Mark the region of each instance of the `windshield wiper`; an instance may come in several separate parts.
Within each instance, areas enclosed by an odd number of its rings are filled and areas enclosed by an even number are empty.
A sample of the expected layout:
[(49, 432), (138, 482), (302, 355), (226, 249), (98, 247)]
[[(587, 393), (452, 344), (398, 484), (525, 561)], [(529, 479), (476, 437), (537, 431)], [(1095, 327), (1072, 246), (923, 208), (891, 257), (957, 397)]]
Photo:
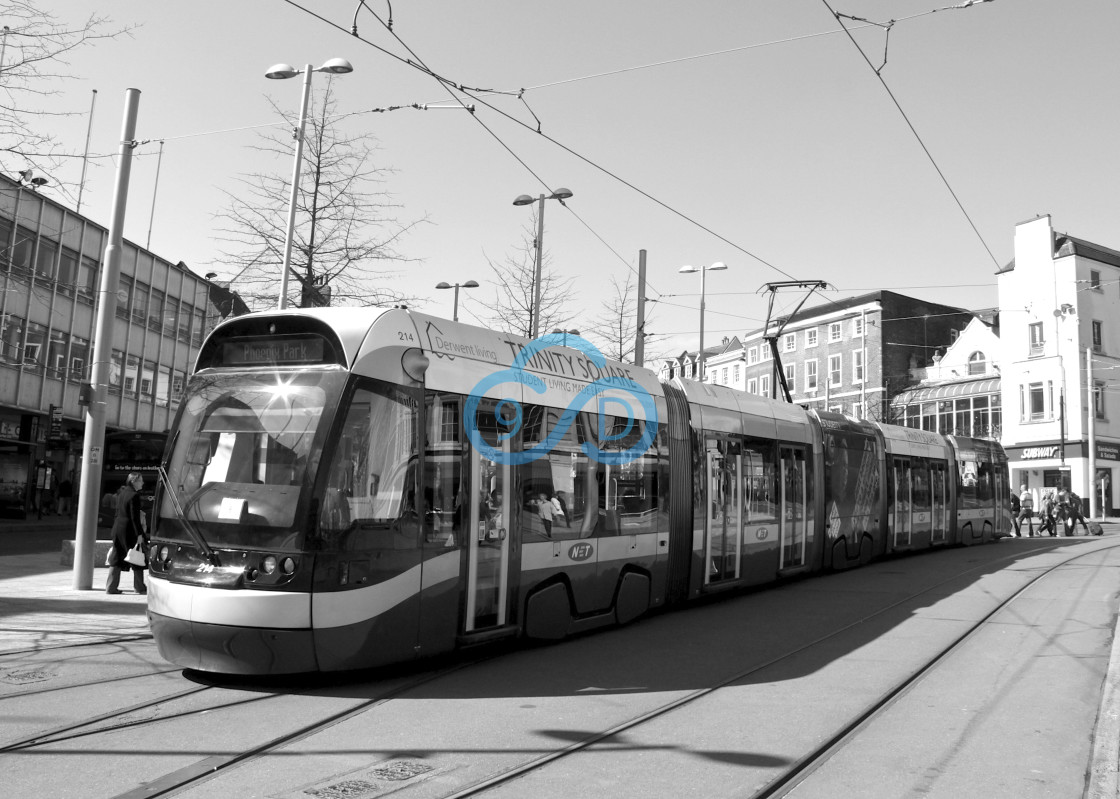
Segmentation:
[(162, 464), (158, 468), (158, 475), (171, 501), (175, 511), (191, 538), (210, 563), (215, 566), (221, 565), (216, 552), (209, 545), (194, 525), (187, 517), (172, 487), (168, 476)]

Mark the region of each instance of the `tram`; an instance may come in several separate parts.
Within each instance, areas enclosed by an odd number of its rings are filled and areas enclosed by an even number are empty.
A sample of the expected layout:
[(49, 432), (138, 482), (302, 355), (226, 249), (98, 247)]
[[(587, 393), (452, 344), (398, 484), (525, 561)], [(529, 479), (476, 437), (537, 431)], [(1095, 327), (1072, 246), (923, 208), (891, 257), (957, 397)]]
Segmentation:
[(328, 308), (257, 313), (224, 321), (205, 341), (170, 435), (157, 496), (150, 557), (148, 616), (161, 656), (182, 667), (222, 673), (269, 674), (355, 669), (402, 661), (508, 637), (557, 639), (689, 602), (703, 596), (827, 570), (850, 568), (893, 553), (986, 543), (1011, 531), (1007, 461), (999, 445), (819, 413), (715, 385), (683, 381), (661, 382), (648, 370), (604, 359), (590, 344), (571, 335), (526, 339), (402, 309)]

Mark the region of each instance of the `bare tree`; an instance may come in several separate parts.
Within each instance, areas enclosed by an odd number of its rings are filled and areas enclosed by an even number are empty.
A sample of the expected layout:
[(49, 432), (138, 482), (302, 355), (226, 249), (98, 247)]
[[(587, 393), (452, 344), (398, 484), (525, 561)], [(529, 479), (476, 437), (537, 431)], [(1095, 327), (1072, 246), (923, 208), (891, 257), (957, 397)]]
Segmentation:
[[(533, 232), (536, 228), (536, 209), (528, 225), (523, 231), (523, 238), (515, 250), (500, 263), (487, 259), (493, 273), (496, 285), (496, 294), (489, 313), (481, 317), (485, 323), (494, 328), (525, 337), (531, 337), (534, 294), (536, 243)], [(549, 254), (545, 251), (542, 256), (542, 269), (539, 331), (542, 335), (573, 324), (568, 307), (574, 298), (574, 278), (560, 278), (553, 270)]]
[[(299, 306), (307, 307), (331, 304), (386, 305), (413, 299), (387, 284), (400, 272), (394, 265), (406, 261), (395, 248), (405, 234), (424, 220), (401, 224), (393, 215), (398, 206), (380, 186), (393, 170), (370, 165), (375, 146), (369, 134), (346, 135), (341, 129), (339, 117), (335, 116), (331, 81), (328, 77), (321, 101), (313, 105), (308, 117), (294, 231), (291, 264), (292, 291), (299, 291)], [(291, 175), (254, 173), (240, 177), (241, 192), (226, 192), (230, 204), (218, 217), (223, 220), (220, 237), (229, 247), (223, 267), (236, 273), (233, 281), (254, 309), (276, 303), (282, 266)], [(271, 153), (290, 171), (294, 137), (276, 133), (262, 136), (261, 151)], [(273, 103), (276, 114), (286, 115)]]
[[(637, 280), (633, 272), (627, 272), (625, 280), (621, 284), (616, 275), (611, 277), (611, 292), (601, 302), (601, 312), (588, 327), (588, 336), (601, 350), (606, 357), (628, 363), (634, 363), (637, 337), (637, 309), (638, 305)], [(653, 350), (655, 343), (661, 339), (646, 332), (644, 363), (648, 364), (660, 357)], [(645, 325), (648, 331), (652, 319), (646, 310)]]
[(62, 145), (51, 131), (56, 118), (81, 114), (86, 110), (50, 109), (50, 99), (59, 93), (60, 82), (74, 78), (67, 72), (69, 56), (81, 47), (130, 32), (132, 27), (108, 31), (109, 18), (91, 14), (85, 22), (71, 26), (59, 23), (54, 15), (39, 8), (29, 0), (9, 0), (0, 5), (0, 22), (4, 22), (0, 35), (0, 166), (4, 172), (32, 177), (29, 168), (58, 184), (55, 173), (66, 158), (80, 158), (82, 154)]

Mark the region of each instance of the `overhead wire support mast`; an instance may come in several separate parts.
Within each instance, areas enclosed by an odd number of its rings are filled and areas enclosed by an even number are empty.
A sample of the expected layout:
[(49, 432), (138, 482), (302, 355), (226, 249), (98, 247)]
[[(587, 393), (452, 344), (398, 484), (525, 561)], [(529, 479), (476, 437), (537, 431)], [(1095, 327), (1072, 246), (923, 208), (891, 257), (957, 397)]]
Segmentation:
[[(824, 290), (829, 288), (829, 284), (824, 281), (801, 281), (793, 280), (767, 283), (758, 291), (766, 290), (770, 292), (766, 317), (763, 329), (763, 339), (769, 344), (772, 356), (773, 369), (776, 373), (775, 379), (771, 383), (772, 387), (780, 384), (786, 403), (792, 403), (792, 397), (788, 386), (777, 343), (786, 326), (801, 308), (816, 289)], [(770, 331), (773, 305), (776, 293), (782, 288), (800, 288), (809, 290), (791, 313), (786, 316), (771, 336)]]

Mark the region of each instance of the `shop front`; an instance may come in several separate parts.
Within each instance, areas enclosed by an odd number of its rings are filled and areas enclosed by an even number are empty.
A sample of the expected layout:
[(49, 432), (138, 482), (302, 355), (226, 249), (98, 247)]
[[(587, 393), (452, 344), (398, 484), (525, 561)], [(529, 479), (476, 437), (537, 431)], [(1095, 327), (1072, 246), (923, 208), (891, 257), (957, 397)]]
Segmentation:
[(1012, 489), (1018, 493), (1024, 484), (1035, 498), (1035, 508), (1039, 507), (1042, 497), (1050, 493), (1056, 493), (1064, 486), (1081, 496), (1086, 515), (1089, 511), (1089, 490), (1095, 491), (1097, 517), (1114, 515), (1117, 504), (1114, 487), (1120, 465), (1120, 444), (1096, 443), (1094, 473), (1090, 481), (1090, 462), (1087, 442), (1066, 442), (1063, 450), (1061, 442), (1038, 442), (1025, 446), (1007, 448)]

